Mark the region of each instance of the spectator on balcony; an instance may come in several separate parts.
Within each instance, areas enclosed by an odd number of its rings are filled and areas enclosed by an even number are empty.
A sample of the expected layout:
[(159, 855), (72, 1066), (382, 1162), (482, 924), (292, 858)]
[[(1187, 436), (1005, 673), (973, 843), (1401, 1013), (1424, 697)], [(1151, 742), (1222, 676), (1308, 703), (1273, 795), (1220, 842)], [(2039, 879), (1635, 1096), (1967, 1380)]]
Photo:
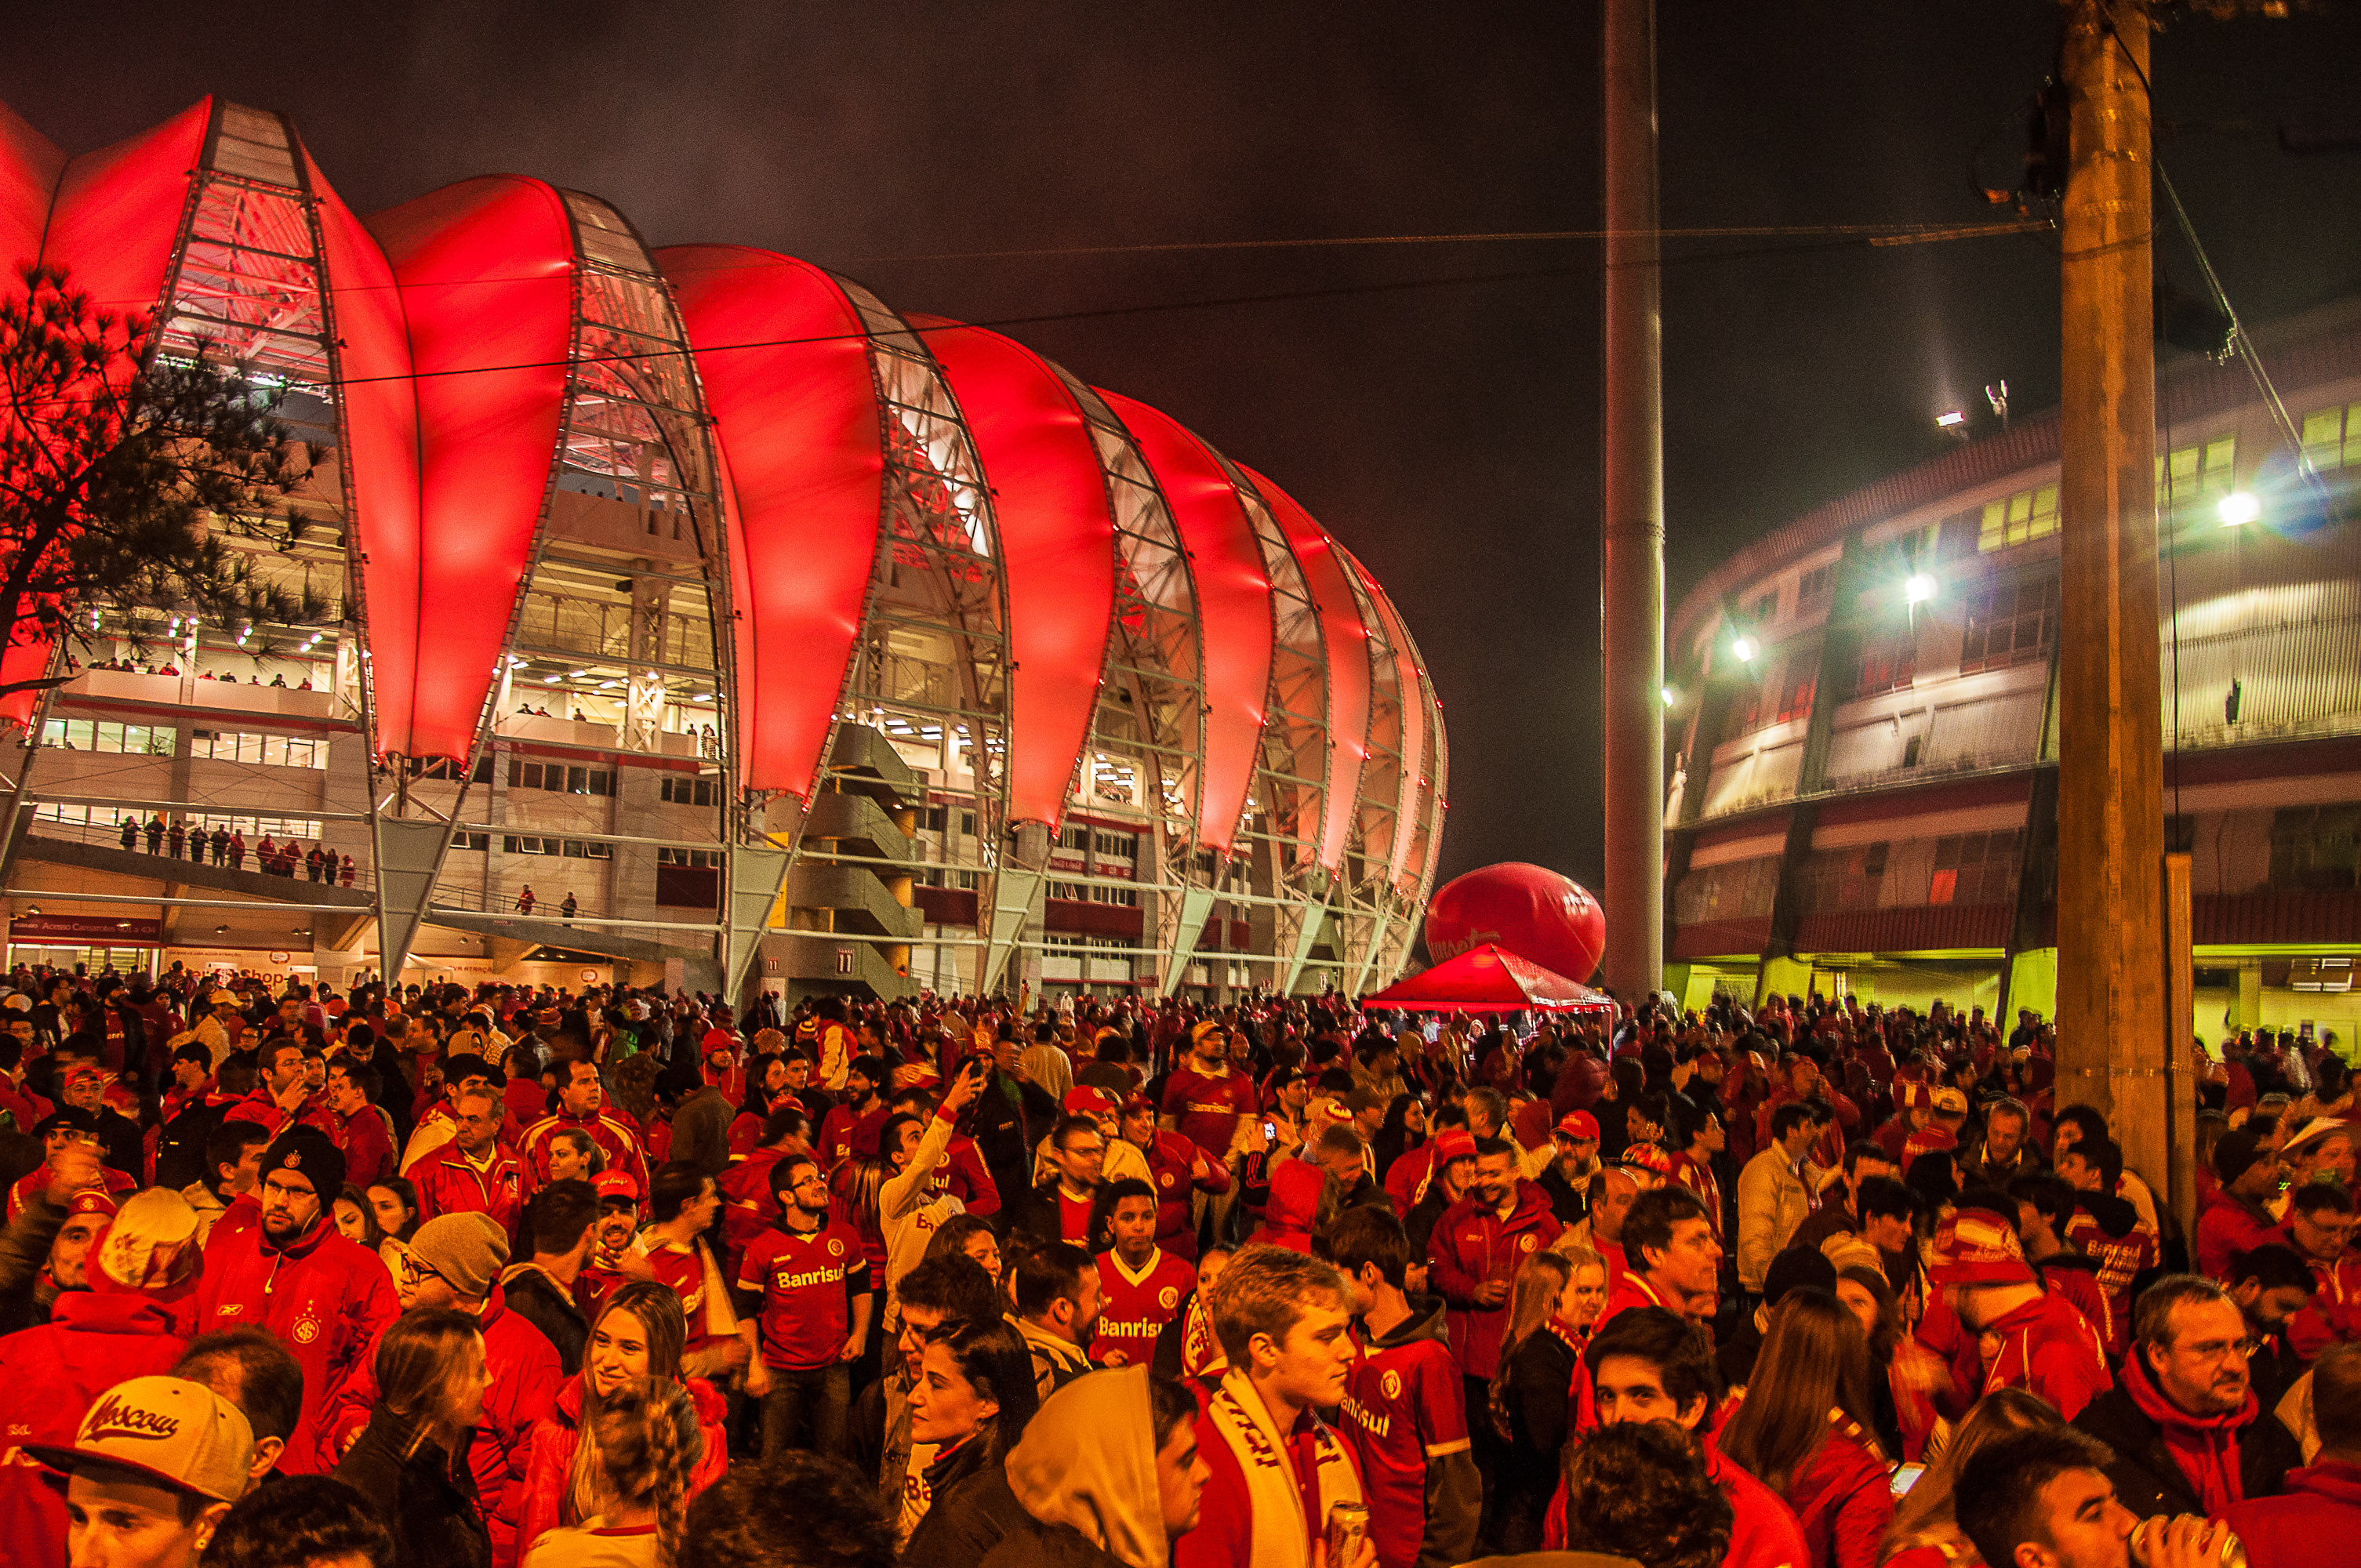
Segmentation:
[(176, 818), (170, 825), (165, 838), (169, 848), (169, 858), (178, 860), (183, 855), (188, 832), (183, 823)]
[(148, 845), (148, 852), (152, 855), (160, 853), (165, 831), (165, 825), (159, 812), (152, 816), (145, 829)]
[(119, 838), (123, 850), (133, 851), (137, 849), (139, 831), (139, 826), (134, 817), (126, 815), (121, 818)]
[(345, 854), (341, 860), (340, 881), (342, 886), (348, 889), (354, 887), (357, 869), (355, 861), (351, 854)]
[(217, 866), (225, 863), (230, 850), (231, 837), (227, 829), (216, 826), (210, 837), (211, 862)]
[(315, 884), (324, 880), (324, 869), (330, 863), (331, 858), (323, 846), (315, 845), (304, 858), (310, 881)]
[(241, 831), (232, 830), (228, 842), (229, 863), (232, 870), (242, 870), (246, 853), (246, 844)]
[(515, 902), (515, 909), (518, 913), (529, 916), (533, 913), (535, 903), (535, 895), (531, 886), (527, 883), (521, 891)]
[(560, 906), (560, 911), (563, 922), (569, 925), (577, 914), (578, 907), (577, 900), (573, 891), (568, 891)]

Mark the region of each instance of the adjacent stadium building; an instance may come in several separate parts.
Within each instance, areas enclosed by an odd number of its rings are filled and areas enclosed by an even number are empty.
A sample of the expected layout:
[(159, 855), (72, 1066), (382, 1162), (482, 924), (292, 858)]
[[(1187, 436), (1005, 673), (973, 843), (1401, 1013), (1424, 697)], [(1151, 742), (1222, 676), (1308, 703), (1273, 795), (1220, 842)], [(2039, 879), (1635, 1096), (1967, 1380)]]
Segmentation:
[[(1727, 561), (1684, 598), (1669, 630), (1667, 936), (1671, 987), (1696, 1003), (1718, 991), (1840, 993), (1922, 1005), (1933, 998), (2054, 1014), (2059, 427), (2055, 413), (2026, 419), (1786, 523)], [(2160, 574), (2168, 847), (2192, 855), (2198, 1035), (2264, 1024), (2361, 1036), (2361, 1003), (2350, 988), (2361, 940), (2361, 535), (2354, 501), (2361, 472), (2361, 303), (2345, 302), (2256, 334), (2286, 414), (2275, 411), (2243, 365), (2185, 357), (2159, 374), (2157, 490), (2165, 554)]]
[[(794, 258), (729, 245), (649, 249), (623, 214), (598, 197), (508, 175), (463, 181), (363, 220), (346, 207), (283, 116), (209, 100), (131, 141), (71, 159), (0, 108), (0, 261), (59, 266), (104, 309), (154, 314), (159, 354), (214, 356), (272, 389), (310, 477), (293, 500), (307, 528), (282, 550), (224, 534), (274, 579), (324, 598), (329, 612), (302, 625), (206, 625), (92, 605), (73, 647), (11, 649), (7, 674), (72, 677), (12, 699), (5, 893), (11, 960), (236, 966), (345, 983), (362, 974), (859, 992), (1375, 989), (1399, 973), (1434, 874), (1447, 766), (1440, 707), (1411, 632), (1376, 579), (1289, 494), (1148, 406), (1095, 388), (994, 331), (897, 313), (853, 281)], [(251, 859), (264, 836), (336, 858), (327, 879), (262, 875)], [(238, 833), (247, 864), (171, 858), (185, 833)]]

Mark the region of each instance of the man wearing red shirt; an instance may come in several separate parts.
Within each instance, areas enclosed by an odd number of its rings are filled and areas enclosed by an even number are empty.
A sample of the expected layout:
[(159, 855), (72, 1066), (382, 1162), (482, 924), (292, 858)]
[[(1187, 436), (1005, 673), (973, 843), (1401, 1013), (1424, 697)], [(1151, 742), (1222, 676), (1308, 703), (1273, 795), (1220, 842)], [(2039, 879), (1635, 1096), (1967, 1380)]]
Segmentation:
[(1701, 1202), (1686, 1187), (1667, 1186), (1650, 1189), (1634, 1199), (1621, 1223), (1622, 1248), (1629, 1266), (1615, 1280), (1592, 1330), (1595, 1334), (1624, 1310), (1661, 1306), (1709, 1327), (1717, 1310), (1719, 1266), (1723, 1253)]
[(2123, 1163), (2119, 1146), (2111, 1139), (2086, 1139), (2059, 1151), (2056, 1174), (2077, 1191), (2077, 1206), (2060, 1239), (2097, 1261), (2097, 1280), (2108, 1316), (2102, 1332), (2112, 1355), (2122, 1356), (2130, 1343), (2133, 1280), (2157, 1266), (2161, 1253), (2157, 1231), (2142, 1220), (2130, 1201), (2115, 1194)]
[(2294, 1189), (2282, 1231), (2288, 1244), (2311, 1268), (2318, 1288), (2309, 1302), (2288, 1321), (2288, 1343), (2297, 1354), (2309, 1362), (2333, 1343), (2361, 1341), (2361, 1255), (2351, 1247), (2356, 1228), (2353, 1197), (2339, 1184), (2313, 1182)]
[(1179, 1311), (1183, 1299), (1196, 1288), (1194, 1261), (1160, 1249), (1156, 1234), (1159, 1209), (1155, 1190), (1135, 1179), (1114, 1183), (1109, 1190), (1113, 1246), (1097, 1257), (1102, 1305), (1088, 1355), (1098, 1365), (1146, 1365), (1152, 1361), (1158, 1336)]
[(843, 1452), (851, 1398), (851, 1365), (863, 1350), (873, 1300), (866, 1288), (867, 1266), (859, 1237), (831, 1216), (828, 1185), (816, 1161), (807, 1153), (785, 1154), (772, 1164), (769, 1179), (782, 1217), (778, 1226), (765, 1229), (749, 1244), (735, 1277), (735, 1288), (759, 1299), (758, 1348), (747, 1369), (746, 1392), (762, 1399), (763, 1457), (796, 1447), (830, 1454)]
[[(1248, 1246), (1235, 1256), (1208, 1291), (1205, 1311), (1229, 1366), (1197, 1422), (1199, 1456), (1211, 1472), (1202, 1496), (1198, 1527), (1173, 1544), (1172, 1568), (1310, 1568), (1314, 1546), (1337, 1504), (1363, 1504), (1365, 1493), (1353, 1445), (1318, 1414), (1344, 1401), (1356, 1353), (1350, 1335), (1351, 1292), (1330, 1264), (1282, 1249)], [(1376, 1568), (1373, 1530), (1349, 1560), (1326, 1568)]]
[(464, 1091), (455, 1102), (456, 1118), (453, 1139), (412, 1167), (411, 1179), (418, 1190), (421, 1221), (448, 1213), (478, 1212), (490, 1216), (506, 1236), (514, 1236), (523, 1201), (522, 1168), (515, 1156), (497, 1144), (505, 1109), (499, 1096), (488, 1090)]
[(258, 1077), (255, 1090), (233, 1108), (232, 1119), (252, 1122), (275, 1136), (298, 1120), (329, 1133), (324, 1106), (312, 1106), (302, 1043), (285, 1038), (263, 1046), (258, 1062)]
[(1470, 1408), (1484, 1409), (1508, 1323), (1510, 1286), (1523, 1260), (1554, 1242), (1562, 1228), (1539, 1188), (1521, 1179), (1516, 1150), (1503, 1138), (1478, 1139), (1475, 1190), (1442, 1215), (1429, 1240), (1430, 1281), (1448, 1305), (1447, 1320), (1451, 1346), (1466, 1383), (1466, 1399)]
[(724, 1280), (702, 1240), (720, 1205), (715, 1182), (693, 1166), (675, 1161), (658, 1169), (649, 1196), (649, 1222), (632, 1244), (657, 1279), (672, 1288), (682, 1302), (686, 1332), (683, 1354), (684, 1376), (715, 1376), (742, 1362), (741, 1345), (751, 1352), (751, 1336), (743, 1333)]
[(2226, 1284), (2235, 1255), (2273, 1239), (2273, 1221), (2264, 1204), (2278, 1187), (2279, 1157), (2253, 1126), (2240, 1126), (2224, 1133), (2215, 1146), (2212, 1167), (2221, 1185), (2203, 1203), (2197, 1225), (2196, 1254), (2201, 1273)]
[(723, 1203), (722, 1234), (726, 1271), (733, 1280), (745, 1247), (764, 1230), (779, 1225), (782, 1216), (780, 1203), (771, 1189), (770, 1177), (777, 1162), (787, 1155), (811, 1155), (808, 1140), (811, 1125), (802, 1111), (790, 1101), (769, 1113), (757, 1146), (723, 1171), (719, 1183)]
[[(1971, 1207), (1945, 1221), (1937, 1232), (1929, 1277), (1967, 1333), (1998, 1348), (1983, 1363), (1982, 1380), (1972, 1391), (1977, 1397), (2004, 1387), (2022, 1387), (2044, 1399), (2069, 1420), (2114, 1384), (2098, 1331), (2064, 1298), (2045, 1292), (2024, 1257), (2017, 1234), (2001, 1215)], [(1920, 1337), (1939, 1315), (1930, 1311)]]
[(1410, 1298), (1403, 1290), (1411, 1254), (1400, 1223), (1389, 1211), (1365, 1204), (1349, 1210), (1332, 1225), (1328, 1239), (1332, 1257), (1356, 1299), (1358, 1354), (1338, 1419), (1356, 1450), (1380, 1568), (1414, 1568), (1417, 1563), (1457, 1563), (1475, 1556), (1483, 1485), (1472, 1453), (1459, 1370), (1447, 1344), (1443, 1301), (1431, 1297)]
[(641, 1190), (630, 1171), (601, 1171), (591, 1182), (598, 1200), (598, 1216), (590, 1229), (591, 1246), (573, 1286), (576, 1301), (587, 1324), (596, 1327), (606, 1297), (628, 1279), (653, 1277), (653, 1271), (631, 1245), (638, 1230)]
[(1227, 1165), (1206, 1155), (1190, 1137), (1158, 1126), (1156, 1104), (1143, 1095), (1132, 1095), (1126, 1102), (1119, 1120), (1120, 1135), (1143, 1152), (1151, 1173), (1159, 1204), (1155, 1242), (1159, 1249), (1193, 1262), (1198, 1255), (1198, 1240), (1192, 1216), (1193, 1193), (1225, 1194), (1234, 1183)]
[(884, 1093), (888, 1074), (884, 1063), (877, 1058), (856, 1058), (845, 1071), (842, 1098), (822, 1119), (819, 1138), (819, 1156), (827, 1168), (832, 1170), (853, 1158), (853, 1133), (856, 1125), (873, 1117), (881, 1119), (886, 1108)]
[(61, 1105), (31, 1129), (44, 1143), (44, 1163), (14, 1184), (7, 1196), (7, 1220), (13, 1223), (34, 1196), (43, 1192), (70, 1169), (77, 1173), (73, 1179), (102, 1190), (116, 1200), (137, 1187), (133, 1178), (113, 1167), (101, 1164), (93, 1168), (67, 1157), (66, 1151), (77, 1147), (88, 1150), (94, 1158), (103, 1156), (95, 1114), (80, 1108)]
[(549, 1138), (562, 1128), (577, 1128), (600, 1147), (609, 1170), (620, 1169), (631, 1175), (640, 1191), (647, 1190), (648, 1172), (642, 1136), (626, 1119), (604, 1108), (605, 1091), (595, 1063), (575, 1059), (563, 1065), (558, 1110), (528, 1127), (516, 1152), (531, 1190), (537, 1191), (553, 1179), (549, 1168)]
[(346, 1158), (348, 1183), (365, 1190), (391, 1172), (393, 1156), (390, 1126), (385, 1115), (372, 1101), (370, 1093), (377, 1080), (374, 1067), (340, 1058), (329, 1066), (326, 1083), (325, 1129)]
[(321, 1471), (323, 1419), (378, 1335), (399, 1313), (392, 1280), (379, 1255), (338, 1234), (330, 1212), (346, 1179), (342, 1156), (324, 1133), (299, 1125), (279, 1135), (264, 1153), (260, 1223), (235, 1230), (215, 1226), (197, 1294), (197, 1332), (252, 1325), (265, 1328), (287, 1346), (303, 1370), (303, 1410), (279, 1464), (289, 1475)]
[[(1191, 1139), (1208, 1159), (1227, 1167), (1242, 1118), (1258, 1113), (1258, 1097), (1250, 1076), (1233, 1069), (1226, 1058), (1226, 1042), (1219, 1023), (1208, 1020), (1191, 1030), (1190, 1059), (1169, 1075), (1161, 1100), (1162, 1126)], [(1232, 1192), (1209, 1197), (1214, 1225), (1218, 1230), (1235, 1194)]]
[(1675, 1115), (1675, 1135), (1686, 1138), (1682, 1151), (1673, 1156), (1671, 1182), (1694, 1194), (1703, 1206), (1716, 1242), (1724, 1242), (1722, 1193), (1711, 1160), (1725, 1150), (1728, 1137), (1718, 1113), (1709, 1107)]

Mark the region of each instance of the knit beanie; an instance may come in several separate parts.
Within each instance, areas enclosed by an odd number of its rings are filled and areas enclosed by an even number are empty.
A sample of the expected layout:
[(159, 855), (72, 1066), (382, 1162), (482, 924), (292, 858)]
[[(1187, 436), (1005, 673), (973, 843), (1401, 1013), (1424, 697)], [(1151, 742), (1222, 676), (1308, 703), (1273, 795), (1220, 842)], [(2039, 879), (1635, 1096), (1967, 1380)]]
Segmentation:
[(490, 1216), (475, 1211), (444, 1214), (421, 1225), (408, 1245), (409, 1253), (418, 1265), (441, 1277), (459, 1294), (471, 1299), (487, 1296), (509, 1259), (510, 1248), (506, 1234)]
[(307, 1124), (298, 1124), (283, 1132), (268, 1146), (259, 1167), (264, 1179), (275, 1170), (291, 1169), (310, 1181), (324, 1215), (341, 1191), (346, 1180), (346, 1158), (325, 1134)]

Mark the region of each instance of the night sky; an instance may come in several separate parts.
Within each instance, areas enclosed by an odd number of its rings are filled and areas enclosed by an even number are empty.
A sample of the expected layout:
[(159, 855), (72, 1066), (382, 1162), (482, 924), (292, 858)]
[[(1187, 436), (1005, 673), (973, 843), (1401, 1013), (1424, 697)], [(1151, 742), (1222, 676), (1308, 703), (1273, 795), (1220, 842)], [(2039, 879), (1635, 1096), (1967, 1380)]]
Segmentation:
[[(1577, 241), (1023, 258), (972, 253), (1220, 241), (1596, 228), (1597, 10), (1588, 5), (808, 5), (228, 4), (19, 7), (0, 59), (0, 97), (71, 153), (148, 127), (207, 93), (291, 114), (339, 192), (364, 214), (479, 172), (525, 172), (613, 200), (653, 244), (734, 240), (802, 255), (865, 280), (894, 306), (997, 324), (1089, 379), (1161, 407), (1289, 489), (1365, 560), (1402, 608), (1440, 685), (1453, 751), (1444, 876), (1500, 858), (1538, 861), (1597, 886), (1600, 848), (1597, 659), (1598, 247)], [(1673, 598), (1766, 527), (1942, 448), (1931, 419), (2004, 376), (2019, 412), (2055, 402), (2058, 351), (2055, 245), (2047, 236), (1873, 250), (1792, 238), (1671, 242), (1664, 291), (1668, 561)], [(1670, 227), (1994, 220), (1972, 186), (2014, 182), (2023, 103), (2055, 60), (2053, 0), (1812, 0), (1811, 4), (1660, 0), (1663, 214)], [(2323, 18), (2177, 25), (2156, 47), (2161, 151), (2238, 310), (2258, 321), (2361, 289), (2361, 152), (2296, 158), (2278, 148), (2281, 123), (2361, 125), (2350, 88), (2361, 54), (2361, 5)], [(2166, 263), (2189, 289), (2195, 271), (2174, 244)]]

